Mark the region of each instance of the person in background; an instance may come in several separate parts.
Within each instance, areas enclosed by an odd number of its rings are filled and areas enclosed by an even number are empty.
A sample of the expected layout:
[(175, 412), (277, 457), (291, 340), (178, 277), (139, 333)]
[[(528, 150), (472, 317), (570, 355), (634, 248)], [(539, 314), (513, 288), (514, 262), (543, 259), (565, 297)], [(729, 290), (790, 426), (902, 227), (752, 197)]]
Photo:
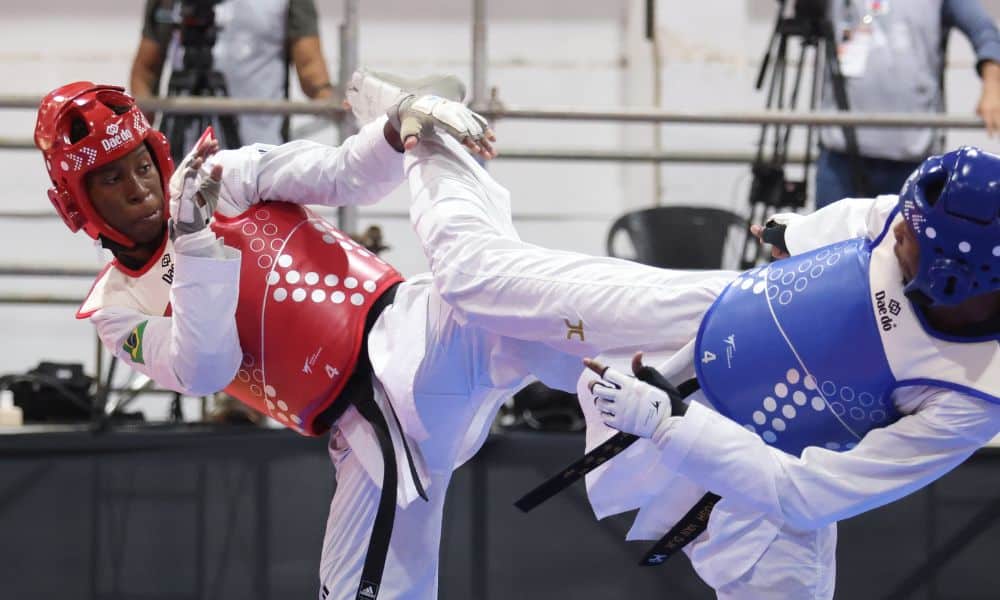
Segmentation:
[[(979, 0), (924, 0), (905, 2), (891, 2), (887, 0), (838, 0), (829, 3), (828, 14), (836, 39), (841, 70), (844, 75), (850, 111), (860, 113), (935, 113), (945, 111), (944, 74), (948, 36), (953, 27), (959, 29), (971, 43), (976, 57), (975, 67), (982, 83), (976, 110), (991, 135), (1000, 131), (1000, 31)], [(857, 128), (858, 153), (865, 189), (859, 189), (844, 133), (840, 127), (825, 127), (820, 130), (820, 151), (816, 168), (816, 209), (846, 197), (867, 197), (898, 193), (907, 177), (929, 156), (943, 152), (943, 132), (932, 128)], [(836, 110), (831, 79), (827, 73), (821, 107), (825, 110)], [(962, 98), (958, 110), (965, 111), (967, 100)]]
[[(293, 64), (303, 92), (313, 100), (331, 100), (335, 92), (321, 48), (314, 0), (224, 0), (213, 7), (218, 31), (213, 50), (213, 67), (224, 75), (230, 96), (234, 98), (285, 100), (289, 92), (289, 66)], [(169, 56), (176, 70), (180, 64), (179, 28), (174, 25), (179, 19), (182, 2), (174, 0), (147, 0), (143, 21), (142, 37), (133, 62), (129, 86), (135, 98), (158, 96), (164, 64)], [(289, 140), (288, 119), (280, 115), (239, 115), (240, 141), (244, 144), (258, 143), (279, 144)]]

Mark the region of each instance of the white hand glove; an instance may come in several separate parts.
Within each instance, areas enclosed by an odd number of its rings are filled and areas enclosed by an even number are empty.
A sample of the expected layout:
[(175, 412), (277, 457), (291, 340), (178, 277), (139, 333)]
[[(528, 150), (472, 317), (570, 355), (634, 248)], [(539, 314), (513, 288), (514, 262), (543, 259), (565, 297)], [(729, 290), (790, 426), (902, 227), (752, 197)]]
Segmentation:
[(589, 386), (596, 405), (601, 414), (602, 421), (609, 427), (645, 438), (652, 438), (658, 429), (665, 428), (671, 415), (671, 401), (667, 393), (634, 377), (608, 367), (604, 369), (602, 377), (593, 381)]
[(208, 176), (199, 171), (206, 158), (217, 151), (218, 145), (209, 128), (197, 143), (195, 149), (184, 158), (171, 177), (169, 187), (171, 202), (176, 208), (170, 219), (170, 234), (172, 241), (180, 236), (200, 231), (206, 227), (215, 211), (218, 203), (221, 186), (221, 166), (216, 166)]
[(487, 159), (495, 156), (490, 142), (494, 141), (495, 137), (485, 118), (460, 103), (432, 95), (417, 96), (409, 95), (403, 97), (386, 112), (391, 126), (400, 133), (400, 137), (405, 146), (409, 137), (415, 137), (418, 141), (421, 136), (429, 134), (435, 130), (442, 130), (478, 154), (483, 154)]

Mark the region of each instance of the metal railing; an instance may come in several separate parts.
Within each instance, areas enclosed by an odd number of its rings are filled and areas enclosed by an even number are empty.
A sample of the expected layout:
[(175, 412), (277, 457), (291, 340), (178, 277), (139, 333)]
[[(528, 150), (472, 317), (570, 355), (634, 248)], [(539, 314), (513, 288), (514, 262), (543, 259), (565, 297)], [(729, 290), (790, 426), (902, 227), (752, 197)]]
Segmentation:
[[(607, 109), (570, 107), (528, 107), (504, 106), (495, 101), (476, 108), (491, 120), (531, 120), (666, 124), (749, 126), (798, 125), (830, 126), (927, 127), (954, 129), (978, 129), (984, 126), (978, 117), (941, 114), (911, 114), (772, 111), (712, 112), (669, 111), (652, 108)], [(612, 162), (646, 163), (751, 164), (755, 157), (753, 152), (713, 151), (641, 151), (598, 149), (502, 149), (498, 159), (511, 160), (607, 161)], [(337, 104), (307, 101), (252, 100), (246, 99), (172, 97), (141, 99), (140, 104), (145, 110), (182, 114), (259, 114), (314, 115), (340, 122), (348, 111)], [(97, 270), (63, 265), (0, 265), (0, 276), (92, 277)], [(0, 304), (79, 304), (81, 299), (41, 294), (0, 294)], [(36, 96), (0, 96), (0, 109), (36, 109), (41, 98)], [(55, 219), (54, 212), (0, 212), (0, 219)], [(32, 140), (0, 137), (0, 149), (17, 150), (35, 150)], [(805, 159), (801, 154), (788, 157), (788, 163), (797, 164)]]
[[(641, 107), (611, 109), (568, 106), (534, 107), (507, 105), (496, 102), (488, 102), (472, 107), (485, 116), (494, 120), (600, 121), (605, 122), (667, 124), (758, 125), (793, 125), (895, 127), (932, 127), (966, 129), (983, 128), (983, 122), (979, 117), (959, 115), (915, 113), (844, 113), (824, 111), (804, 112), (782, 110), (774, 111), (698, 112), (665, 110)], [(169, 97), (165, 98), (142, 98), (139, 103), (144, 110), (174, 114), (267, 114), (323, 116), (335, 121), (342, 118), (348, 111), (335, 103), (308, 101), (257, 100), (226, 98)], [(0, 96), (0, 109), (37, 109), (41, 96)]]
[[(913, 113), (854, 113), (774, 111), (708, 112), (672, 111), (640, 107), (617, 109), (566, 107), (529, 107), (505, 106), (497, 102), (489, 102), (474, 108), (492, 120), (531, 120), (649, 124), (756, 126), (788, 125), (889, 127), (894, 128), (917, 127), (955, 129), (981, 129), (984, 121), (974, 116)], [(502, 148), (497, 160), (522, 160), (597, 161), (659, 164), (664, 163), (750, 164), (755, 157), (751, 152), (659, 151), (596, 149), (506, 149)], [(327, 118), (338, 125), (348, 111), (337, 104), (323, 102), (172, 97), (142, 99), (140, 103), (145, 110), (179, 114), (259, 114), (312, 115)], [(0, 109), (36, 109), (40, 96), (0, 96)], [(29, 139), (0, 137), (0, 149), (15, 150), (34, 150), (34, 143)], [(801, 163), (802, 155), (788, 157), (788, 163)]]

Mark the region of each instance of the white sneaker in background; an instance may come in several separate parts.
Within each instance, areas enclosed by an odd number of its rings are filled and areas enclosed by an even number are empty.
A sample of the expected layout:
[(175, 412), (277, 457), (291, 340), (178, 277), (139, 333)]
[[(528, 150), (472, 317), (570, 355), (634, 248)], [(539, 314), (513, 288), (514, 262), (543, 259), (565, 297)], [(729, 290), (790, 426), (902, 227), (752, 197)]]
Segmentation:
[(466, 88), (463, 82), (456, 77), (448, 75), (432, 75), (420, 78), (409, 79), (387, 73), (376, 72), (363, 68), (354, 73), (346, 90), (346, 100), (350, 105), (359, 125), (364, 125), (383, 115), (403, 94), (434, 95), (454, 101), (465, 102)]

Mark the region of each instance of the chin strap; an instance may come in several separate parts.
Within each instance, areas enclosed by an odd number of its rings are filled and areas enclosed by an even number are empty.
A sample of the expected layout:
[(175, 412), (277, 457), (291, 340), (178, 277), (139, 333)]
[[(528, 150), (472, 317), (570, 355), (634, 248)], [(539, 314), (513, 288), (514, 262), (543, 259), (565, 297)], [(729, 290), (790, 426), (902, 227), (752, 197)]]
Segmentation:
[(149, 260), (141, 261), (131, 257), (128, 253), (144, 247), (148, 247), (152, 249), (154, 255), (156, 250), (163, 244), (164, 238), (167, 232), (164, 226), (163, 233), (152, 242), (148, 244), (137, 244), (129, 247), (119, 243), (103, 235), (99, 235), (99, 239), (101, 246), (112, 253), (119, 262), (127, 268), (134, 271), (140, 270), (148, 264)]

